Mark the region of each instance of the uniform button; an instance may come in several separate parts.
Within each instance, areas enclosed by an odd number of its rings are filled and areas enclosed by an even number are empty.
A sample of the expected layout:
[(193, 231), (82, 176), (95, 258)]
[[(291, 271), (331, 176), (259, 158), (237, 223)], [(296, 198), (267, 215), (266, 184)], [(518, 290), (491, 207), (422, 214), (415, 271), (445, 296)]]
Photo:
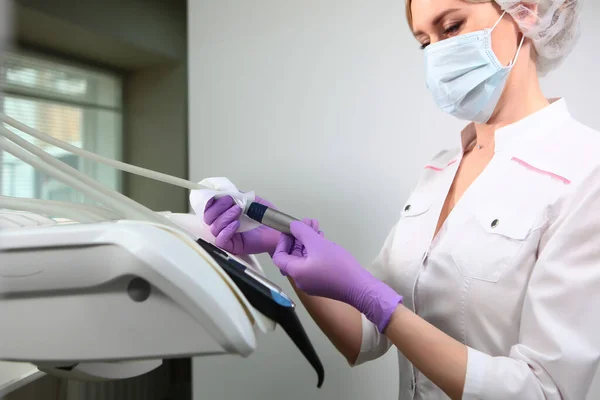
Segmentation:
[(498, 226), (499, 222), (499, 220), (498, 219), (494, 219), (491, 223), (491, 227), (494, 228), (496, 228)]
[(410, 205), (406, 205), (404, 209), (405, 212), (407, 212), (411, 209), (411, 205), (409, 204)]

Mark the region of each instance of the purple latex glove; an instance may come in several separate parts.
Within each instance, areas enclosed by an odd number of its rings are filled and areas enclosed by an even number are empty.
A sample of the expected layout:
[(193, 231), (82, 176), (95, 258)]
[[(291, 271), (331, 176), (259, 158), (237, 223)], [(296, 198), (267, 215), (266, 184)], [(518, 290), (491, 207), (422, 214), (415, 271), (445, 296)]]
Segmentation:
[[(206, 204), (204, 215), (204, 222), (210, 226), (210, 231), (216, 237), (215, 244), (219, 247), (235, 255), (242, 255), (266, 253), (273, 254), (277, 245), (281, 233), (273, 229), (263, 225), (249, 231), (243, 232), (237, 232), (240, 225), (239, 219), (242, 214), (242, 208), (238, 206), (230, 196), (225, 196), (218, 199), (212, 199)], [(271, 203), (257, 196), (254, 200), (259, 203), (275, 209)]]
[(281, 236), (273, 257), (274, 263), (279, 267), (283, 274), (292, 278), (297, 288), (310, 295), (329, 298), (346, 303), (357, 309), (376, 325), (381, 333), (386, 328), (394, 311), (404, 298), (384, 283), (377, 279), (359, 264), (351, 254), (338, 245), (325, 239), (319, 232), (314, 222), (309, 223), (305, 221), (291, 223), (291, 232), (293, 236), (285, 235)]

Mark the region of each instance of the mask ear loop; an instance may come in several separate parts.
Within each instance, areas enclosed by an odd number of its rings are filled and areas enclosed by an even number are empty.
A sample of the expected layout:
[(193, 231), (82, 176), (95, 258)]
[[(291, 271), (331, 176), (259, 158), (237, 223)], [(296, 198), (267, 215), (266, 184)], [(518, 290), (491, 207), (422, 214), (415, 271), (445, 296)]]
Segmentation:
[(516, 62), (521, 49), (524, 42), (525, 36), (522, 32), (522, 37), (518, 48), (514, 58), (512, 62), (510, 63), (509, 68), (514, 66), (514, 65)]
[(506, 13), (506, 11), (504, 11), (500, 18), (499, 18), (490, 30), (490, 33), (493, 32), (493, 31), (499, 23), (503, 18)]
[[(516, 52), (515, 56), (511, 62), (506, 68), (512, 68), (516, 62), (517, 59), (523, 44), (525, 37), (525, 36), (522, 32), (522, 37), (518, 48)], [(500, 18), (498, 19), (494, 25), (490, 30), (490, 35), (503, 18), (507, 11), (504, 11)]]

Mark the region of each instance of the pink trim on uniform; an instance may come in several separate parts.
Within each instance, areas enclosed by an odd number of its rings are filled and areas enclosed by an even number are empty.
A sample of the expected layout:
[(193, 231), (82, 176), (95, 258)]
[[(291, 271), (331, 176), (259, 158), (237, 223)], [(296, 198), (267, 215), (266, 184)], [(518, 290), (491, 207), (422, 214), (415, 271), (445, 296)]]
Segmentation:
[(431, 169), (437, 171), (443, 171), (444, 169), (457, 162), (456, 158), (455, 160), (450, 161), (446, 166), (442, 168), (431, 165), (427, 165), (426, 164), (425, 169)]
[(516, 157), (512, 157), (512, 160), (529, 169), (539, 173), (544, 174), (559, 180), (566, 184), (570, 184), (571, 182), (570, 180), (564, 177), (551, 172), (539, 169)]

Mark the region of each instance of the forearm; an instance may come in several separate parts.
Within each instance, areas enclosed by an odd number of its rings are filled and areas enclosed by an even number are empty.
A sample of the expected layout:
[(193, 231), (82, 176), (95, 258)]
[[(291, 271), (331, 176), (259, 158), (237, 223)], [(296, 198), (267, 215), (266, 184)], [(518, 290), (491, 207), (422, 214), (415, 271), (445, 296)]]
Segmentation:
[(467, 367), (467, 347), (435, 327), (402, 305), (399, 305), (394, 312), (390, 321), (384, 333), (390, 340), (416, 368), (453, 399), (461, 399), (463, 392)]
[(323, 297), (310, 296), (295, 287), (293, 280), (289, 279), (290, 283), (308, 312), (319, 327), (341, 354), (347, 359), (350, 364), (354, 364), (358, 356), (360, 350), (362, 338), (362, 320), (360, 312), (350, 305)]

